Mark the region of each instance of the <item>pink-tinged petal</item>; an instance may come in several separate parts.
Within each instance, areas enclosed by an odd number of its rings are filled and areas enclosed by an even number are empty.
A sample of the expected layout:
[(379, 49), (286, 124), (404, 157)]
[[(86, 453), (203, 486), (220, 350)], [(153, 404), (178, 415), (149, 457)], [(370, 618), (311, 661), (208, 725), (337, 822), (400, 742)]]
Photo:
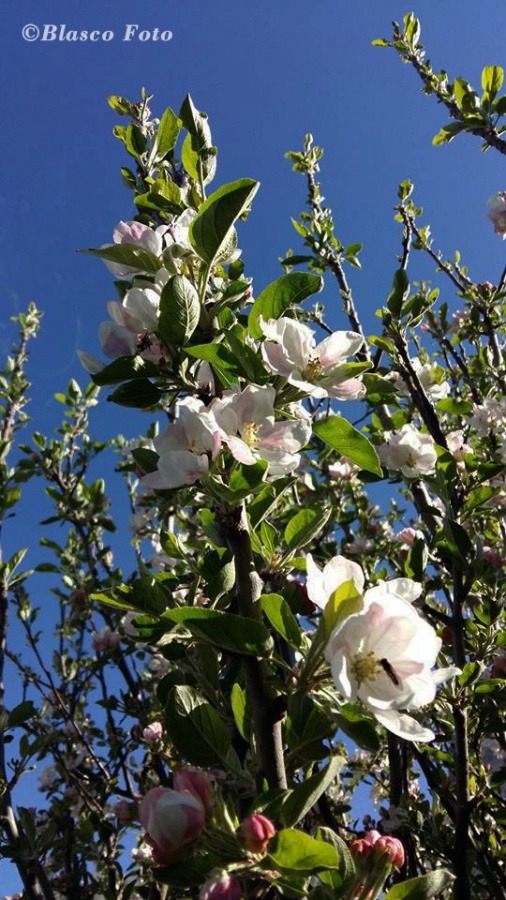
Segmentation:
[(123, 305), (128, 312), (139, 325), (139, 330), (150, 332), (156, 330), (158, 322), (160, 296), (155, 290), (148, 288), (139, 288), (135, 287), (128, 290), (123, 300)]
[(327, 379), (323, 378), (323, 384), (327, 388), (328, 396), (339, 399), (344, 401), (349, 400), (354, 400), (362, 398), (366, 393), (366, 386), (357, 378), (348, 379), (340, 383), (332, 385), (329, 385)]
[(325, 566), (323, 572), (323, 579), (324, 589), (328, 597), (336, 590), (338, 586), (349, 580), (353, 581), (359, 593), (362, 592), (364, 585), (364, 575), (361, 567), (357, 563), (339, 555), (334, 557)]
[(241, 430), (244, 423), (261, 423), (273, 420), (274, 414), (274, 404), (276, 396), (275, 388), (267, 386), (248, 385), (237, 397), (234, 404), (238, 417), (240, 425), (239, 430)]
[(227, 442), (230, 450), (234, 458), (239, 462), (246, 465), (252, 465), (257, 461), (257, 457), (253, 453), (250, 447), (238, 437), (228, 437)]
[(387, 710), (387, 711), (375, 713), (376, 720), (388, 730), (405, 740), (417, 742), (429, 742), (434, 740), (435, 735), (431, 730), (420, 725), (415, 719), (404, 713), (400, 713), (395, 710)]
[(315, 563), (310, 553), (306, 554), (306, 570), (307, 574), (306, 587), (309, 599), (317, 606), (322, 609), (326, 606), (328, 595), (324, 588), (323, 573)]
[(158, 470), (143, 477), (142, 482), (147, 488), (171, 489), (194, 483), (208, 470), (208, 458), (204, 455), (198, 456), (188, 450), (177, 450), (160, 457), (158, 464)]
[(271, 449), (263, 448), (259, 456), (268, 463), (268, 478), (274, 479), (279, 478), (296, 470), (300, 463), (300, 456), (297, 454), (286, 453), (279, 449)]
[(81, 364), (87, 372), (93, 375), (99, 372), (105, 367), (103, 362), (96, 357), (84, 351), (77, 350), (77, 355)]
[(288, 378), (293, 370), (293, 365), (290, 359), (288, 359), (282, 344), (267, 342), (262, 343), (261, 350), (263, 359), (268, 368), (273, 372)]
[(444, 668), (436, 669), (432, 674), (434, 681), (437, 686), (452, 678), (462, 674), (462, 670), (460, 668), (453, 666)]
[(99, 338), (102, 350), (105, 355), (110, 358), (115, 358), (128, 355), (135, 355), (137, 348), (137, 341), (136, 336), (130, 331), (114, 322), (102, 322), (99, 328)]
[(288, 382), (302, 392), (318, 399), (325, 399), (328, 395), (328, 391), (324, 386), (307, 381), (303, 376), (296, 372), (292, 372), (288, 378)]
[(259, 438), (258, 447), (265, 448), (278, 449), (288, 453), (297, 453), (302, 447), (306, 445), (311, 435), (311, 426), (306, 422), (302, 420), (291, 420), (289, 421), (277, 422), (270, 426), (262, 428)]
[(324, 339), (317, 347), (315, 352), (321, 364), (324, 369), (344, 362), (347, 357), (355, 354), (363, 345), (363, 339), (359, 334), (349, 331), (338, 331)]

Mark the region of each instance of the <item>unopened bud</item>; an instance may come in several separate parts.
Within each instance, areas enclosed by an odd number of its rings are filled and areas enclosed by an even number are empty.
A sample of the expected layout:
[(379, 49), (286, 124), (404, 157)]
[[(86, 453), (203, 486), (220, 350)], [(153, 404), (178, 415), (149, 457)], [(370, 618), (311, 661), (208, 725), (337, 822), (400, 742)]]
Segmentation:
[(270, 839), (274, 837), (276, 833), (276, 829), (272, 821), (262, 814), (255, 814), (243, 820), (239, 829), (244, 840), (244, 844), (247, 850), (253, 853), (265, 853)]

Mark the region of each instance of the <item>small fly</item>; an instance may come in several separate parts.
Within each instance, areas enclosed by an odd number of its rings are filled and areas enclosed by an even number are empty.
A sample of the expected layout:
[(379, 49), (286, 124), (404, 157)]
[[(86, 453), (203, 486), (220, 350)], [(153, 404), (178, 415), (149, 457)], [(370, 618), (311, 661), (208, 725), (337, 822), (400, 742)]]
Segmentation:
[(395, 686), (401, 686), (401, 682), (392, 666), (386, 658), (383, 658), (378, 661), (389, 678)]

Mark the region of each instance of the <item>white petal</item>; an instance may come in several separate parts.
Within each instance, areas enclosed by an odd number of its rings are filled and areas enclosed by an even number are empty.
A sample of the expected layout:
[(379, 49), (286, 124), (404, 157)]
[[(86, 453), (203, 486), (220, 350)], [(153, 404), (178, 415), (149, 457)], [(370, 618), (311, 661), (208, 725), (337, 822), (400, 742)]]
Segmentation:
[(374, 710), (374, 714), (378, 722), (388, 730), (400, 737), (408, 741), (427, 742), (434, 740), (435, 735), (431, 730), (422, 726), (415, 719), (408, 715), (394, 710), (388, 710), (380, 713)]

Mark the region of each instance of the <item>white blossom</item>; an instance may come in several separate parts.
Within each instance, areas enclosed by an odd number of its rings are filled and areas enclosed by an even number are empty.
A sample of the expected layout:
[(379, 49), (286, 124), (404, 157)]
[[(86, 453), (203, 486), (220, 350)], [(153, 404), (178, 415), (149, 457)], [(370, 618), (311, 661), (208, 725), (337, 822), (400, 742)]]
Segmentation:
[(405, 478), (416, 478), (421, 475), (434, 473), (437, 457), (434, 441), (431, 436), (420, 432), (410, 424), (406, 424), (398, 432), (385, 432), (386, 442), (378, 447), (378, 454), (383, 465), (392, 470), (400, 470)]
[(147, 488), (162, 489), (176, 488), (186, 484), (192, 484), (208, 471), (210, 458), (215, 459), (221, 445), (220, 429), (212, 413), (204, 404), (192, 397), (186, 397), (178, 403), (178, 417), (175, 423), (169, 424), (163, 433), (154, 439), (153, 445), (159, 456), (157, 470), (144, 476), (142, 482)]
[(494, 232), (502, 236), (503, 240), (506, 238), (506, 191), (502, 191), (490, 197), (488, 201), (488, 205), (490, 210), (487, 217), (494, 224)]
[(406, 740), (429, 741), (434, 738), (432, 730), (421, 726), (407, 711), (420, 709), (434, 700), (437, 685), (459, 672), (454, 668), (432, 671), (442, 643), (432, 626), (423, 619), (412, 606), (412, 601), (418, 597), (423, 587), (406, 577), (379, 584), (365, 592), (363, 610), (347, 617), (333, 629), (326, 651), (326, 657), (331, 666), (333, 679), (340, 693), (349, 701), (361, 700), (384, 727)]
[(248, 385), (242, 392), (234, 391), (225, 391), (222, 397), (214, 399), (210, 408), (220, 428), (221, 438), (228, 446), (235, 459), (246, 465), (252, 465), (260, 458), (268, 463), (268, 473), (270, 477), (279, 477), (296, 469), (300, 461), (299, 452), (309, 440), (311, 433), (311, 425), (306, 417), (298, 417), (292, 420), (275, 421), (274, 411), (275, 391), (271, 386)]
[(287, 317), (265, 320), (260, 316), (259, 323), (267, 339), (262, 343), (262, 355), (267, 366), (270, 370), (287, 378), (288, 382), (308, 394), (317, 398), (332, 397), (344, 400), (361, 398), (365, 393), (365, 388), (359, 378), (349, 378), (349, 369), (346, 362), (348, 356), (356, 353), (363, 346), (363, 338), (359, 334), (349, 331), (334, 332), (316, 346), (314, 333), (309, 327)]

